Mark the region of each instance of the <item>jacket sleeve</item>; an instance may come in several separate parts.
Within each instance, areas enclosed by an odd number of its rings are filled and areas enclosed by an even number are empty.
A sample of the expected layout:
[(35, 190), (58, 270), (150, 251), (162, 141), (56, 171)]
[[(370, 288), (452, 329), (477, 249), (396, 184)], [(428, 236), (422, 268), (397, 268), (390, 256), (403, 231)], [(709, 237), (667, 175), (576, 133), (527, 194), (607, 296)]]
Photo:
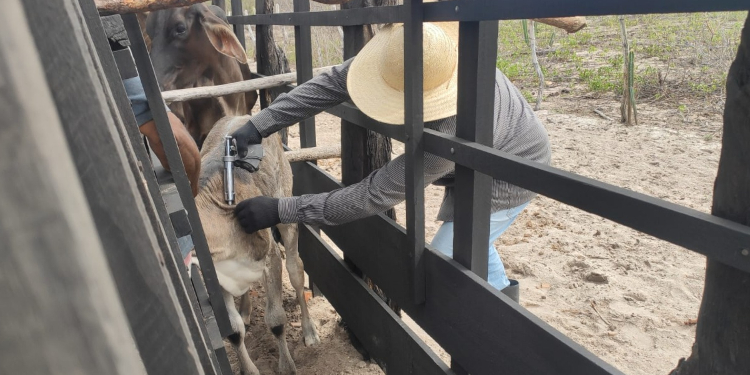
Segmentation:
[(282, 129), (310, 117), (350, 99), (346, 83), (348, 71), (352, 58), (340, 65), (333, 67), (331, 71), (321, 74), (298, 86), (288, 93), (281, 94), (267, 107), (254, 116), (250, 120), (262, 136), (266, 137)]
[[(301, 222), (314, 225), (337, 225), (378, 214), (385, 211), (405, 200), (405, 156), (401, 155), (384, 166), (375, 171), (358, 183), (326, 193), (306, 195), (295, 197), (281, 198), (279, 202), (279, 215), (282, 223), (290, 223)], [(443, 176), (454, 168), (454, 163), (429, 153), (425, 153), (424, 166), (425, 173), (424, 182), (426, 186)], [(441, 131), (455, 133), (455, 116), (448, 119), (437, 121), (431, 127)]]

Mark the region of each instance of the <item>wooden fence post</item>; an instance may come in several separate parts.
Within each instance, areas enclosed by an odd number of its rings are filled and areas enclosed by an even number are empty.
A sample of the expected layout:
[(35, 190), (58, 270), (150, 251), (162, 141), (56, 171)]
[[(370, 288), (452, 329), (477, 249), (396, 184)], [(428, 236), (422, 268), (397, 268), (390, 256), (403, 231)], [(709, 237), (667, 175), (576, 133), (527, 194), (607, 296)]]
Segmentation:
[[(71, 0), (28, 0), (23, 3), (30, 21), (43, 27), (31, 28), (36, 45), (42, 52), (41, 57), (45, 72), (86, 196), (139, 351), (149, 373), (203, 374), (195, 346), (192, 340), (185, 316), (180, 312), (178, 299), (156, 237), (137, 187), (142, 181), (134, 172), (133, 166), (137, 161), (129, 144), (124, 144), (118, 134), (113, 116), (114, 112), (108, 103), (113, 102), (111, 95), (102, 85), (101, 78), (104, 74), (93, 43), (84, 21), (83, 13), (78, 2)], [(90, 2), (82, 5), (92, 7)]]
[(22, 6), (22, 0), (4, 1), (0, 19), (0, 110), (3, 114), (3, 124), (0, 128), (0, 174), (6, 177), (0, 178), (0, 236), (3, 240), (3, 260), (0, 264), (0, 346), (0, 369), (5, 374), (145, 374), (145, 368), (140, 358), (121, 302), (76, 171), (44, 73)]

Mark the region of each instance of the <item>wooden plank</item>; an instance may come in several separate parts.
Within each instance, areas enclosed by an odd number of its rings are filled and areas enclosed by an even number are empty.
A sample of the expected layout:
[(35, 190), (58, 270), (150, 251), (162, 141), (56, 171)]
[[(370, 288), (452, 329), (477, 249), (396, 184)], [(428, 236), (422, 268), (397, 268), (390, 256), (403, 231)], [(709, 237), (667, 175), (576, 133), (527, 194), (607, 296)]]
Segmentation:
[[(424, 251), (427, 282), (425, 304), (415, 304), (410, 297), (410, 291), (403, 286), (408, 284), (411, 277), (405, 258), (408, 251), (406, 230), (382, 214), (333, 227), (323, 226), (322, 230), (341, 250), (416, 322), (472, 374), (496, 374), (499, 368), (514, 374), (619, 374), (621, 373), (557, 331), (492, 287), (468, 269), (428, 247)], [(334, 178), (309, 163), (293, 163), (295, 195), (318, 193), (332, 190), (341, 186)]]
[(742, 250), (750, 248), (750, 227), (626, 189), (534, 162), (484, 146), (428, 129), (425, 132), (425, 150), (493, 177), (530, 190), (645, 233), (705, 255), (743, 271), (750, 272), (750, 258), (742, 254)]
[[(273, 88), (286, 85), (297, 82), (297, 72), (292, 72), (248, 80), (219, 85), (183, 89), (166, 91), (162, 92), (162, 97), (167, 103), (188, 101), (196, 99), (211, 98), (237, 93), (241, 93), (264, 89)], [(313, 77), (326, 72), (330, 72), (332, 66), (328, 66), (320, 68), (313, 69)]]
[(302, 223), (299, 237), (300, 255), (304, 262), (306, 271), (315, 277), (316, 282), (329, 301), (363, 345), (373, 357), (378, 359), (387, 374), (451, 374), (452, 372), (432, 350), (368, 287), (322, 239), (313, 229)]
[(182, 312), (186, 318), (188, 327), (200, 361), (206, 374), (215, 374), (213, 363), (215, 355), (208, 347), (206, 335), (200, 330), (203, 326), (197, 300), (188, 277), (177, 240), (178, 236), (173, 229), (172, 221), (168, 214), (155, 177), (151, 162), (145, 148), (143, 137), (138, 130), (135, 118), (121, 79), (118, 78), (117, 71), (137, 71), (129, 49), (120, 51), (128, 56), (117, 61), (117, 66), (108, 42), (104, 36), (102, 24), (98, 14), (88, 0), (79, 0), (93, 42), (107, 82), (101, 82), (105, 92), (108, 86), (111, 91), (114, 101), (109, 103), (113, 114), (119, 136), (128, 151), (132, 150), (138, 161), (137, 165), (130, 164), (134, 174), (146, 182), (146, 187), (141, 184), (137, 185), (153, 228), (157, 235), (157, 240), (179, 302)]
[(187, 6), (205, 1), (206, 0), (94, 0), (97, 9), (101, 15), (107, 15), (133, 13), (139, 13), (159, 10), (177, 7)]
[(179, 311), (177, 298), (142, 200), (139, 194), (131, 165), (137, 162), (123, 145), (112, 117), (114, 111), (107, 105), (114, 99), (103, 91), (101, 80), (103, 73), (90, 36), (83, 21), (83, 16), (77, 0), (30, 0), (24, 2), (26, 13), (31, 23), (46, 26), (33, 28), (32, 32), (37, 48), (43, 51), (42, 58), (46, 76), (62, 122), (67, 142), (70, 148), (112, 272), (147, 371), (162, 374), (199, 374), (203, 373), (184, 315)]
[(22, 5), (22, 0), (3, 1), (3, 10), (0, 14), (0, 111), (3, 115), (3, 124), (0, 128), (0, 174), (5, 177), (0, 179), (0, 235), (3, 241), (0, 270), (0, 372), (8, 374), (147, 374), (142, 363), (100, 241), (69, 149), (64, 141), (65, 137)]

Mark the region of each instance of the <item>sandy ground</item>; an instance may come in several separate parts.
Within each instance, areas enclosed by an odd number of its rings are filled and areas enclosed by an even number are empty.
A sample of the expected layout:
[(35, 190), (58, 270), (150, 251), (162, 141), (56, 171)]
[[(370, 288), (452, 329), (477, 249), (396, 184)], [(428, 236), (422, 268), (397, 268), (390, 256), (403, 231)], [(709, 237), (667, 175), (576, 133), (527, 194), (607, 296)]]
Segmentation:
[[(676, 364), (678, 359), (689, 354), (695, 332), (694, 320), (697, 316), (703, 287), (705, 258), (697, 254), (539, 195), (496, 243), (510, 276), (521, 282), (521, 305), (569, 337), (627, 374), (667, 374)], [(549, 98), (537, 114), (550, 133), (555, 167), (705, 212), (710, 212), (712, 189), (720, 153), (721, 115), (713, 110), (686, 118), (677, 111), (642, 105), (639, 110), (640, 125), (631, 127), (597, 116), (592, 110), (596, 108), (617, 119), (617, 103), (609, 98), (584, 100), (558, 95)], [(323, 297), (310, 300), (311, 312), (319, 330), (321, 343), (313, 348), (302, 345), (298, 307), (286, 274), (284, 304), (288, 313), (287, 338), (299, 374), (382, 374), (375, 364), (363, 361), (361, 356), (350, 344), (336, 312)], [(263, 288), (253, 290), (256, 322), (245, 339), (252, 356), (262, 373), (274, 374), (278, 357), (275, 340), (262, 321)], [(441, 188), (429, 187), (426, 192), (426, 240), (430, 241), (440, 224), (434, 220), (442, 197)], [(340, 140), (338, 119), (324, 114), (317, 117), (318, 145), (337, 144)], [(406, 316), (407, 321), (445, 361), (451, 358)], [(320, 160), (319, 165), (335, 176), (340, 177), (340, 160)], [(290, 130), (290, 147), (298, 147), (298, 130)], [(399, 221), (403, 225), (405, 215), (403, 204), (397, 207)], [(403, 152), (403, 144), (394, 143), (394, 155)], [(227, 346), (232, 362), (236, 362), (233, 350)]]

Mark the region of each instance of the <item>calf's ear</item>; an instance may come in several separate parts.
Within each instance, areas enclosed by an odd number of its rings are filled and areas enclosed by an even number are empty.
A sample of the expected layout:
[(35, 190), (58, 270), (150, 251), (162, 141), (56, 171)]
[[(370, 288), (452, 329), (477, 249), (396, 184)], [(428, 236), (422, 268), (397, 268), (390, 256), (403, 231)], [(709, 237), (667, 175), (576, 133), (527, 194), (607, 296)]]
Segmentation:
[(203, 17), (202, 24), (204, 30), (210, 42), (217, 51), (227, 56), (235, 58), (239, 62), (243, 64), (248, 64), (246, 52), (229, 26), (211, 13), (210, 16)]

